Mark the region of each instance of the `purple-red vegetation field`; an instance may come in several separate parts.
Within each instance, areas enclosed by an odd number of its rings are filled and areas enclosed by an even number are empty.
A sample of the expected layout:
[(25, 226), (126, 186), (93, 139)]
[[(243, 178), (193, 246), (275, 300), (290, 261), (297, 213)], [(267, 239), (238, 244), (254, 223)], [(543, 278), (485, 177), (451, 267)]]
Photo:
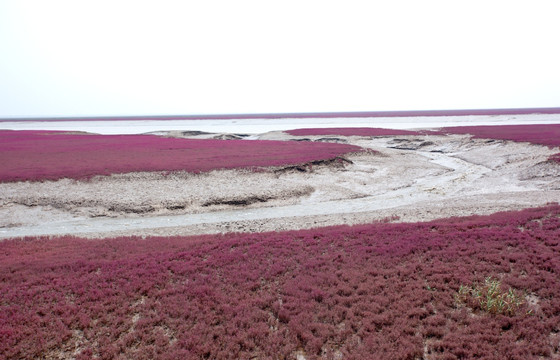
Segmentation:
[(390, 136), (413, 135), (417, 135), (422, 134), (415, 131), (379, 128), (365, 128), (304, 128), (284, 131), (287, 133), (294, 136), (330, 135), (351, 136)]
[(219, 169), (246, 168), (293, 165), (335, 158), (345, 153), (358, 151), (362, 148), (346, 144), (269, 141), (235, 141), (166, 138), (148, 135), (98, 135), (37, 131), (0, 131), (0, 181), (49, 180), (64, 178), (82, 179), (97, 175), (143, 171), (176, 171), (203, 172)]
[[(535, 125), (507, 125), (485, 126), (474, 126), (446, 127), (439, 130), (438, 133), (449, 134), (470, 134), (477, 138), (483, 138), (515, 141), (520, 142), (528, 142), (534, 144), (544, 145), (550, 147), (560, 147), (560, 124), (537, 124)], [(552, 155), (550, 159), (560, 163), (560, 154)]]
[(560, 205), (551, 205), (543, 208), (422, 223), (385, 223), (274, 233), (158, 238), (122, 238), (99, 240), (70, 238), (7, 240), (0, 243), (0, 352), (5, 359), (34, 358), (70, 358), (75, 353), (78, 359), (203, 359), (295, 359), (298, 353), (308, 359), (536, 359), (560, 356)]

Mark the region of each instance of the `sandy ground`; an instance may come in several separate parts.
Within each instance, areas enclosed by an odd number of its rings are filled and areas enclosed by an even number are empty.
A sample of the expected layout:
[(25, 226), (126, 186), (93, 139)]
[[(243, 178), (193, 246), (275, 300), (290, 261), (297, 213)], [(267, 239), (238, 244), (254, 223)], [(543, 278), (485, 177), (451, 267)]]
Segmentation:
[[(482, 214), (542, 205), (548, 202), (560, 202), (560, 165), (547, 162), (547, 157), (559, 150), (525, 143), (472, 139), (468, 136), (328, 137), (320, 136), (295, 137), (276, 131), (253, 136), (261, 139), (347, 142), (375, 151), (347, 155), (348, 162), (309, 167), (305, 170), (293, 168), (274, 168), (261, 172), (227, 170), (195, 175), (186, 173), (167, 175), (156, 173), (137, 173), (95, 178), (89, 181), (62, 180), (53, 182), (25, 182), (0, 184), (0, 238), (24, 236), (73, 234), (91, 237), (126, 235), (176, 235), (233, 232), (272, 231), (377, 221), (424, 221), (443, 217)], [(206, 138), (231, 134), (204, 134), (175, 131), (167, 135)]]

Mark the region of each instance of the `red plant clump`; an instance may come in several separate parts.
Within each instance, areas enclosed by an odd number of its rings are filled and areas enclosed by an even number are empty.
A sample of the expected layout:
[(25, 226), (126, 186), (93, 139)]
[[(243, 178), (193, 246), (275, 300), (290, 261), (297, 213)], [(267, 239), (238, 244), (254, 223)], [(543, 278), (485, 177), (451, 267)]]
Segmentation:
[[(506, 125), (484, 126), (472, 126), (446, 127), (441, 129), (436, 133), (449, 134), (470, 134), (477, 138), (483, 138), (515, 141), (520, 142), (528, 142), (534, 144), (544, 145), (552, 148), (560, 146), (560, 124), (534, 124), (532, 125)], [(556, 154), (550, 157), (550, 160), (560, 162), (560, 154)]]
[(351, 136), (389, 136), (396, 135), (394, 136), (407, 135), (419, 135), (423, 133), (414, 131), (393, 129), (375, 128), (360, 128), (304, 128), (284, 131), (287, 133), (294, 136), (330, 135)]
[[(6, 359), (32, 358), (171, 359), (225, 359), (240, 358), (295, 359), (299, 354), (308, 359), (445, 359), (474, 358), (497, 359), (532, 359), (559, 356), (560, 339), (560, 205), (514, 212), (422, 223), (383, 223), (274, 233), (158, 238), (125, 238), (90, 240), (69, 237), (8, 240), (0, 243), (0, 354)], [(465, 288), (476, 289), (486, 279), (498, 279), (504, 292), (508, 291), (523, 302), (507, 312), (489, 311), (468, 298)]]
[(549, 161), (551, 161), (555, 162), (560, 163), (560, 153), (552, 155), (549, 157)]
[(245, 168), (292, 165), (335, 158), (345, 153), (359, 151), (359, 147), (350, 145), (327, 143), (300, 143), (276, 141), (233, 141), (167, 138), (148, 135), (98, 135), (37, 131), (0, 131), (0, 181), (47, 180), (66, 178), (82, 179), (97, 175), (143, 171), (175, 171), (204, 172), (218, 169)]

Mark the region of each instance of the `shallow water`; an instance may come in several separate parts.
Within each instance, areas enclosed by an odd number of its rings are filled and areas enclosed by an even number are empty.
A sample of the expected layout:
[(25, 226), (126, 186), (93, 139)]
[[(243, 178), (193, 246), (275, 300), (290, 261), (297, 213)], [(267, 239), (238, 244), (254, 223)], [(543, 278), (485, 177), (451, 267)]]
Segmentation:
[(405, 117), (399, 118), (394, 117), (352, 118), (256, 119), (166, 120), (121, 120), (103, 121), (93, 120), (71, 121), (8, 121), (0, 122), (0, 129), (21, 130), (45, 130), (82, 131), (103, 134), (137, 134), (160, 131), (176, 130), (183, 131), (187, 130), (217, 133), (237, 133), (258, 134), (273, 131), (280, 131), (301, 128), (360, 127), (373, 127), (401, 129), (437, 128), (447, 126), (484, 125), (496, 125), (537, 124), (560, 123), (560, 114), (531, 114), (529, 115), (494, 115), (472, 116)]

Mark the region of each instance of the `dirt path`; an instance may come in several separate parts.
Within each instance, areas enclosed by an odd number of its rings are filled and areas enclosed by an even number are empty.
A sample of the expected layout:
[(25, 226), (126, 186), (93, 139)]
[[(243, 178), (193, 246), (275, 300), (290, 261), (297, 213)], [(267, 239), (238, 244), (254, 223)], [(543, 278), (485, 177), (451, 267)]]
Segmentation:
[[(292, 168), (278, 169), (258, 173), (238, 170), (216, 171), (201, 175), (177, 174), (170, 176), (151, 173), (141, 173), (102, 177), (86, 182), (63, 180), (53, 182), (0, 184), (0, 238), (27, 236), (75, 234), (93, 237), (117, 235), (162, 235), (210, 233), (234, 231), (271, 231), (332, 225), (362, 223), (381, 220), (402, 221), (423, 221), (442, 217), (489, 213), (541, 205), (550, 202), (560, 202), (560, 166), (545, 162), (547, 157), (556, 151), (541, 146), (501, 141), (472, 140), (467, 136), (401, 136), (376, 138), (354, 137), (331, 139), (358, 145), (376, 151), (348, 156), (349, 163), (336, 163), (313, 167), (304, 172)], [(280, 132), (264, 133), (260, 138), (290, 140), (296, 139)], [(316, 141), (321, 137), (306, 137)]]

